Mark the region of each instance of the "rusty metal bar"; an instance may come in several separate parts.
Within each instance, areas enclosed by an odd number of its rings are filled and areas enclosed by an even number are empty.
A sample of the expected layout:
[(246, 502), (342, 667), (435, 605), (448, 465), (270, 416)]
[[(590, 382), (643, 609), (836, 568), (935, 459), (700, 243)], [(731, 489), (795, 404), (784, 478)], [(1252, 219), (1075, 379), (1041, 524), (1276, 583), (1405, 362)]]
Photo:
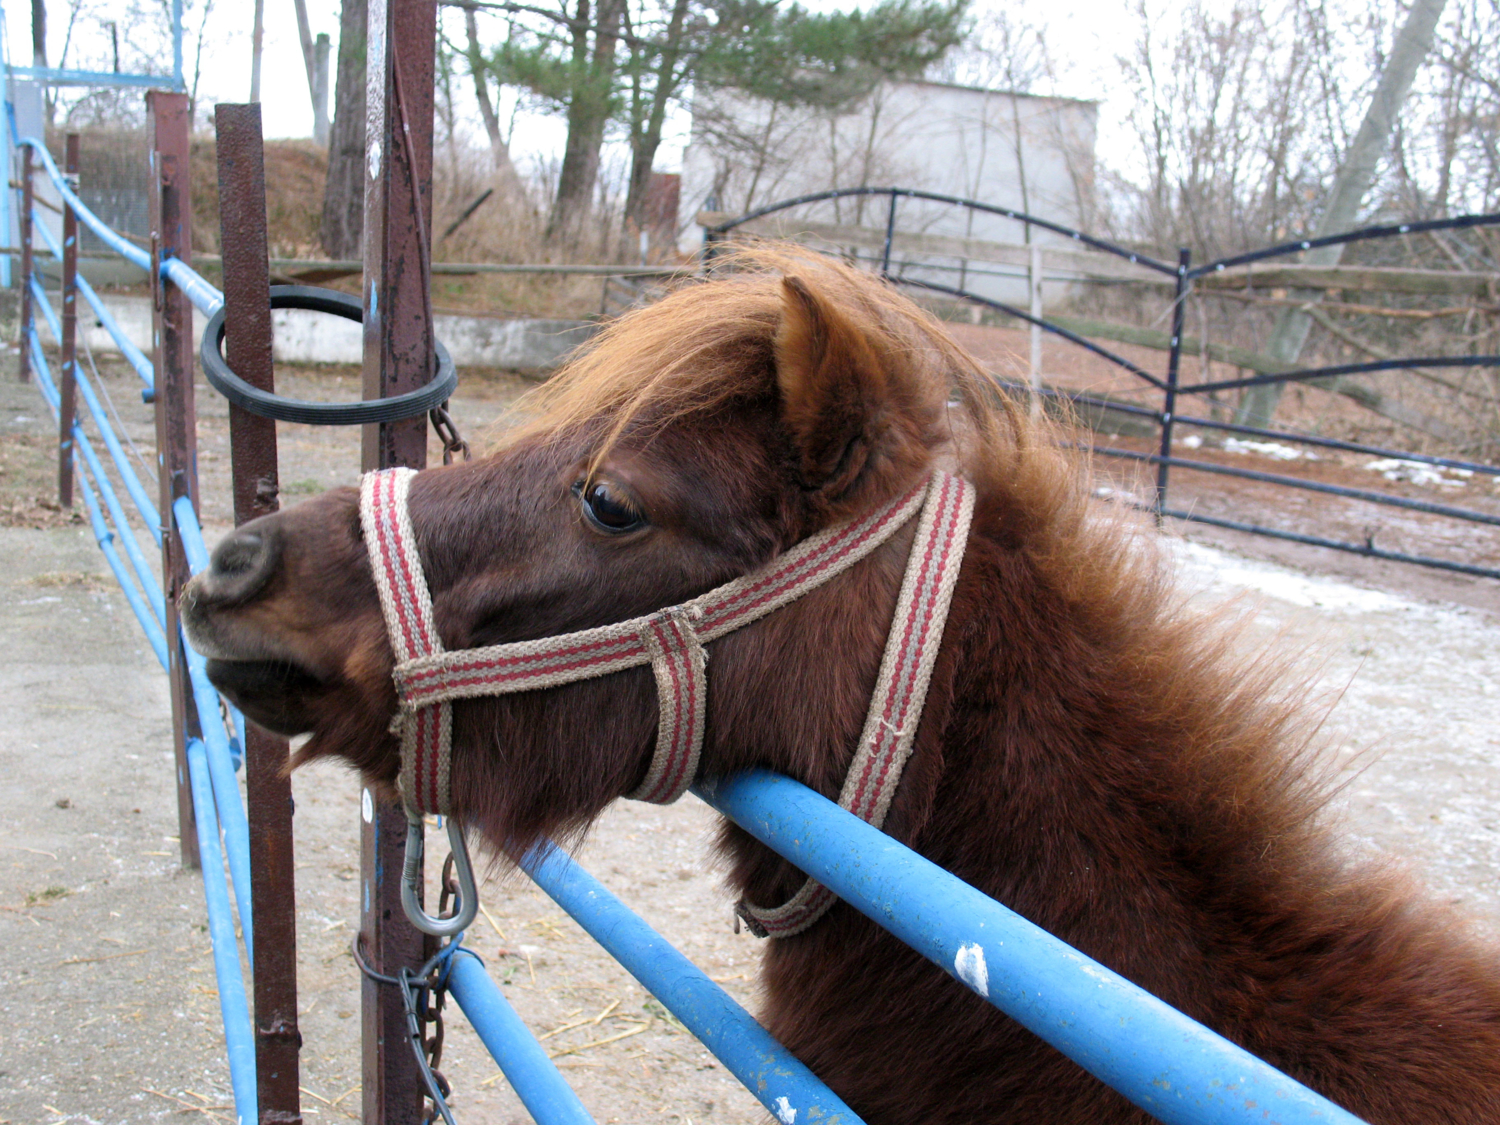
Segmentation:
[[(299, 1054), (301, 1043), (297, 1011), (295, 896), (292, 790), (285, 768), (289, 749), (287, 740), (252, 725), (247, 727), (245, 753), (253, 918), (254, 1021), (259, 1125), (300, 1125)], [(274, 392), (264, 162), (260, 105), (216, 105), (215, 110), (227, 359), (236, 374), (257, 388)], [(279, 485), (275, 423), (231, 403), (229, 411), (233, 498), (236, 525), (279, 510)]]
[[(63, 236), (60, 386), (58, 461), (58, 488), (59, 506), (71, 509), (73, 501), (73, 430), (77, 414), (76, 399), (76, 320), (78, 243), (78, 219), (72, 208), (65, 203), (63, 211)], [(68, 133), (65, 140), (64, 177), (76, 193), (80, 164), (80, 138), (78, 133)]]
[[(369, 0), (367, 54), (367, 135), (370, 139), (364, 213), (364, 398), (378, 398), (416, 389), (429, 381), (435, 364), (430, 295), (431, 172), (436, 14), (436, 0)], [(435, 950), (435, 941), (410, 926), (399, 903), (406, 818), (399, 803), (380, 800), (367, 788), (362, 800), (361, 863), (363, 887), (360, 941), (372, 969), (391, 976), (404, 966), (418, 968)], [(407, 1043), (403, 1008), (396, 990), (365, 977), (362, 988), (362, 1114), (365, 1125), (419, 1125), (423, 1120), (424, 1086)], [(365, 471), (391, 466), (425, 467), (427, 447), (426, 418), (364, 427), (361, 465)]]
[(30, 381), (31, 367), (30, 335), (34, 327), (34, 311), (32, 303), (31, 280), (33, 272), (33, 244), (32, 215), (34, 204), (32, 177), (32, 152), (30, 146), (21, 146), (21, 167), (22, 204), (19, 219), (20, 263), (20, 345), (18, 377), (21, 382)]
[(176, 499), (185, 495), (197, 507), (196, 424), (193, 378), (192, 304), (183, 292), (160, 275), (160, 260), (173, 256), (190, 263), (190, 103), (188, 95), (154, 89), (146, 95), (152, 130), (152, 161), (157, 181), (150, 193), (156, 429), (162, 527), (162, 571), (177, 783), (180, 854), (184, 867), (197, 869), (200, 861), (187, 758), (187, 739), (202, 736), (186, 664), (176, 606), (178, 594), (189, 576), (187, 560), (171, 515)]

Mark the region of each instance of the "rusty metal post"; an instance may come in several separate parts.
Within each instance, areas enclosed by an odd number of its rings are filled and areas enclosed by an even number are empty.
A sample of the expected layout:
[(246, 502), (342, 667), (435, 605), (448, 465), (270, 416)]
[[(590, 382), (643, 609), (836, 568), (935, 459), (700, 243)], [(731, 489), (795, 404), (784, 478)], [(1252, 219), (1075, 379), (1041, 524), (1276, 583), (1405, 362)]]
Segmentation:
[[(301, 1043), (297, 1011), (295, 899), (292, 790), (285, 768), (289, 751), (287, 739), (248, 725), (245, 750), (254, 944), (254, 1015), (259, 1125), (300, 1125), (299, 1054)], [(230, 367), (252, 386), (274, 391), (264, 163), (260, 105), (216, 105), (215, 111), (225, 311), (225, 351)], [(231, 404), (229, 410), (233, 497), (236, 525), (279, 509), (276, 423)]]
[(197, 507), (196, 426), (193, 374), (192, 304), (186, 295), (160, 275), (160, 261), (173, 256), (190, 262), (190, 107), (188, 95), (154, 89), (146, 95), (152, 130), (152, 163), (156, 181), (150, 194), (156, 428), (160, 510), (162, 518), (162, 566), (178, 801), (180, 853), (184, 867), (196, 869), (200, 866), (186, 752), (186, 738), (200, 736), (201, 730), (188, 679), (176, 606), (178, 595), (190, 573), (172, 515), (174, 501), (185, 494)]
[[(65, 202), (63, 213), (63, 242), (59, 433), (58, 456), (58, 486), (59, 506), (71, 509), (73, 501), (73, 433), (76, 417), (76, 320), (78, 241), (78, 220), (73, 208)], [(80, 162), (80, 138), (78, 133), (68, 133), (65, 140), (64, 178), (76, 192)]]
[[(437, 3), (433, 0), (368, 0), (367, 145), (364, 226), (364, 397), (395, 395), (423, 385), (432, 377), (434, 358), (430, 297), (431, 164)], [(406, 817), (398, 803), (375, 800), (368, 789), (363, 799), (361, 940), (373, 969), (386, 975), (421, 964), (435, 949), (435, 942), (410, 926), (399, 903)], [(402, 1005), (395, 989), (366, 979), (363, 983), (363, 1121), (369, 1125), (418, 1125), (422, 1120), (424, 1087), (408, 1045)], [(364, 427), (361, 462), (364, 470), (395, 466), (425, 467), (427, 444), (426, 418)]]
[(32, 180), (32, 149), (25, 145), (21, 150), (22, 203), (18, 226), (20, 243), (20, 346), (18, 377), (21, 382), (30, 381), (31, 367), (30, 336), (34, 326), (34, 314), (31, 282), (33, 271), (33, 246), (32, 215), (34, 203)]

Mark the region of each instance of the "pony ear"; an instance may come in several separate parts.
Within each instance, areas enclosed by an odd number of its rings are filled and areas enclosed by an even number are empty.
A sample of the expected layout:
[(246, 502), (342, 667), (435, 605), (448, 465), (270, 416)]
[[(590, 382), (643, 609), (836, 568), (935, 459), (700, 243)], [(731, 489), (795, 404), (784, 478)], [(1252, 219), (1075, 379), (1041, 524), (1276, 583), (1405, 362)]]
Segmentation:
[(773, 351), (784, 420), (798, 451), (803, 486), (834, 501), (848, 498), (877, 458), (882, 440), (890, 428), (890, 377), (882, 357), (855, 324), (797, 277), (784, 277), (782, 317), (774, 338)]

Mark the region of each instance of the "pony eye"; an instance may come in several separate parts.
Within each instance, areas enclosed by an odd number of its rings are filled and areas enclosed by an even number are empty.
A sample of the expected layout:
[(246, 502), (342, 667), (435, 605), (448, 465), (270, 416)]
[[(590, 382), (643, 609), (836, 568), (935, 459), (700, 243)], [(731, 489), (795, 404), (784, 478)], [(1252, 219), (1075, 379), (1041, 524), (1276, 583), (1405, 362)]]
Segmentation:
[(608, 533), (617, 534), (633, 530), (647, 522), (644, 517), (624, 494), (606, 481), (597, 480), (591, 483), (581, 482), (574, 486), (574, 493), (580, 496), (581, 505), (585, 515), (594, 526)]

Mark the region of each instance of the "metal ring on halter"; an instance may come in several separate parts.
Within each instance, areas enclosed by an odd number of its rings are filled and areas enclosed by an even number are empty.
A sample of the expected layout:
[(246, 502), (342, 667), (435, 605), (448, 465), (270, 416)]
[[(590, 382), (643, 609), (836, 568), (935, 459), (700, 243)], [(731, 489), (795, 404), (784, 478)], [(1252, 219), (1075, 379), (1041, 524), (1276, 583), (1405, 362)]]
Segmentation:
[[(434, 341), (436, 369), (430, 382), (415, 390), (386, 398), (342, 403), (322, 403), (288, 398), (256, 388), (234, 373), (220, 352), (225, 334), (225, 311), (222, 307), (207, 321), (200, 346), (200, 359), (207, 381), (231, 402), (252, 413), (273, 419), (316, 425), (352, 425), (395, 421), (419, 416), (447, 402), (457, 385), (457, 372), (450, 354), (440, 341)], [(363, 309), (360, 298), (331, 289), (297, 285), (270, 286), (270, 308), (310, 309), (362, 323)]]
[(454, 937), (473, 923), (478, 911), (477, 887), (462, 828), (451, 816), (445, 818), (450, 847), (454, 858), (459, 889), (452, 914), (444, 917), (431, 916), (422, 907), (419, 896), (419, 881), (422, 875), (425, 844), (424, 825), (421, 819), (409, 815), (401, 891), (402, 906), (412, 925), (422, 932), (439, 937)]

